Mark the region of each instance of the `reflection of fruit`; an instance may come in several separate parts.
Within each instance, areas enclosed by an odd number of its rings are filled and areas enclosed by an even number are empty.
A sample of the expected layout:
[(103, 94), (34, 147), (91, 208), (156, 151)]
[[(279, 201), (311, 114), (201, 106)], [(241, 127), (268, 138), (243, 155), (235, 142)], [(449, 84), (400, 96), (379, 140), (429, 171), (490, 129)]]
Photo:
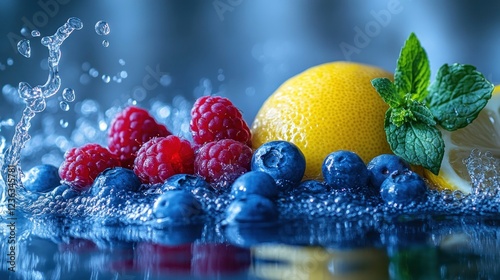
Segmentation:
[(466, 166), (462, 161), (469, 157), (472, 149), (476, 148), (482, 151), (491, 151), (496, 158), (500, 158), (500, 86), (496, 86), (492, 97), (476, 119), (466, 127), (452, 132), (441, 130), (445, 144), (445, 151), (444, 156), (439, 174), (437, 176), (425, 169), (425, 176), (434, 184), (442, 188), (457, 190), (467, 193), (471, 193), (471, 181)]
[(252, 249), (252, 257), (256, 260), (252, 265), (252, 271), (258, 279), (389, 279), (388, 266), (389, 262), (388, 257), (384, 250), (372, 248), (365, 248), (349, 250), (339, 250), (327, 249), (319, 247), (304, 247), (285, 245), (262, 244), (257, 246)]
[(273, 140), (282, 140), (289, 141), (297, 145), (305, 155), (306, 161), (305, 178), (321, 178), (321, 165), (325, 157), (332, 152), (341, 149), (355, 151), (366, 163), (378, 154), (391, 153), (384, 130), (384, 115), (388, 107), (373, 88), (370, 81), (374, 78), (381, 77), (393, 78), (391, 74), (379, 68), (361, 64), (345, 62), (334, 62), (313, 67), (287, 81), (272, 95), (265, 102), (258, 113), (252, 127), (252, 141), (254, 148)]
[(250, 266), (251, 260), (251, 255), (249, 249), (234, 246), (229, 244), (217, 243), (193, 243), (192, 248), (192, 252), (193, 256), (191, 264), (192, 264), (191, 273), (196, 277), (214, 277), (218, 278), (222, 275), (227, 275), (244, 271)]

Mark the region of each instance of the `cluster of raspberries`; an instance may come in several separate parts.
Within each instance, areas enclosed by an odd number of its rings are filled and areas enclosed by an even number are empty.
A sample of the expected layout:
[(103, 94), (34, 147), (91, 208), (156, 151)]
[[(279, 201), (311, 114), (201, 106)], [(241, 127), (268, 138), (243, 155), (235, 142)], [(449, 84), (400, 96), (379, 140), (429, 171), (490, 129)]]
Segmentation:
[(161, 183), (174, 174), (194, 174), (203, 178), (215, 187), (229, 184), (244, 173), (250, 170), (250, 163), (252, 155), (250, 130), (243, 118), (240, 111), (226, 98), (218, 96), (205, 96), (196, 100), (191, 111), (191, 117), (190, 128), (193, 140), (192, 142), (172, 134), (164, 125), (159, 123), (144, 109), (134, 106), (127, 107), (115, 117), (110, 126), (108, 133), (108, 147), (93, 143), (71, 149), (65, 154), (65, 158), (59, 169), (59, 174), (62, 180), (76, 190), (81, 191), (87, 190), (99, 174), (107, 168), (122, 167), (132, 169), (141, 180), (143, 184), (152, 184)]

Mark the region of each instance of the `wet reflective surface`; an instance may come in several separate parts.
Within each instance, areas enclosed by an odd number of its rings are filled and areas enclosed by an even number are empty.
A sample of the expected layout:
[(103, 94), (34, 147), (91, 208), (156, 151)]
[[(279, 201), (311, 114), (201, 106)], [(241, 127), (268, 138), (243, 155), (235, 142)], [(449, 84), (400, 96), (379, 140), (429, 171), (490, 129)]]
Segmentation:
[[(162, 229), (135, 226), (107, 227), (97, 224), (48, 219), (32, 222), (26, 221), (17, 221), (18, 250), (15, 263), (16, 273), (6, 272), (9, 267), (8, 243), (1, 242), (1, 279), (216, 279), (460, 279), (498, 279), (500, 272), (498, 264), (500, 260), (499, 219), (433, 216), (422, 217), (400, 216), (390, 222), (374, 223), (369, 221), (343, 222), (330, 219), (302, 220), (289, 221), (270, 226), (234, 225), (222, 227), (209, 220), (203, 224), (170, 227)], [(8, 224), (2, 223), (2, 238), (8, 238)]]

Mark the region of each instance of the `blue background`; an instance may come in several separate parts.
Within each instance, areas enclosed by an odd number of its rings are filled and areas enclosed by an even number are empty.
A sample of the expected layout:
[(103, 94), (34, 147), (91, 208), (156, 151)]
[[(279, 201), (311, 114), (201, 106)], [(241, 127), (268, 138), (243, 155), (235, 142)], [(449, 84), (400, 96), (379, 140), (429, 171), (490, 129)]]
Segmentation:
[[(376, 65), (393, 72), (401, 45), (411, 32), (416, 33), (427, 52), (431, 63), (433, 77), (441, 64), (457, 62), (475, 65), (487, 78), (496, 83), (500, 80), (500, 73), (498, 67), (500, 41), (497, 14), (500, 3), (493, 1), (428, 1), (389, 0), (367, 1), (356, 0), (344, 1), (232, 0), (152, 1), (111, 0), (103, 1), (51, 0), (31, 1), (3, 0), (0, 4), (0, 88), (4, 89), (0, 97), (0, 120), (12, 118), (17, 122), (23, 104), (15, 101), (16, 97), (4, 90), (24, 80), (32, 85), (44, 84), (47, 78), (47, 71), (42, 69), (48, 51), (39, 43), (39, 38), (31, 38), (32, 57), (28, 60), (15, 51), (15, 39), (22, 38), (20, 31), (23, 26), (37, 28), (43, 35), (51, 35), (70, 17), (80, 17), (85, 28), (72, 34), (63, 45), (60, 67), (62, 86), (75, 89), (78, 102), (87, 99), (97, 99), (102, 109), (118, 104), (124, 104), (128, 98), (136, 98), (144, 105), (153, 98), (170, 102), (175, 95), (182, 95), (190, 101), (204, 93), (220, 94), (228, 97), (241, 109), (246, 120), (251, 123), (260, 106), (273, 91), (288, 78), (314, 65), (337, 60), (349, 60)], [(99, 19), (110, 23), (111, 33), (105, 37), (97, 35), (93, 27)], [(106, 83), (100, 78), (103, 73), (112, 76), (124, 70), (128, 76), (119, 83)], [(75, 115), (56, 109), (50, 112), (69, 120)], [(89, 78), (88, 67), (93, 67), (100, 72), (98, 78)], [(7, 136), (12, 133), (12, 128), (4, 128), (0, 133)], [(107, 49), (101, 45), (103, 38), (111, 43)], [(13, 66), (6, 65), (9, 58), (13, 59)], [(127, 64), (119, 65), (118, 59), (123, 59)], [(159, 75), (165, 75), (162, 86)]]

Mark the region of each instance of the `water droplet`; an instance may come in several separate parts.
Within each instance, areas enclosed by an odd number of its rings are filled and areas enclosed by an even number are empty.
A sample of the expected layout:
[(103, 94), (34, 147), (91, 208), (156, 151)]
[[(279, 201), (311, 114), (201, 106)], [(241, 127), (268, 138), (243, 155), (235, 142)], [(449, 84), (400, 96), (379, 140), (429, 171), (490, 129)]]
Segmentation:
[(62, 101), (58, 104), (60, 104), (60, 108), (64, 111), (69, 111), (70, 107), (68, 103), (64, 101)]
[(89, 83), (91, 78), (90, 77), (88, 74), (84, 73), (80, 76), (80, 79), (79, 80), (81, 84), (85, 85)]
[(20, 31), (21, 35), (22, 35), (26, 37), (30, 36), (29, 35), (29, 31), (27, 27), (23, 27), (23, 29), (22, 27)]
[(224, 81), (225, 77), (224, 72), (223, 74), (223, 69), (219, 69), (218, 71), (218, 75), (217, 77), (218, 81), (222, 81), (220, 82)]
[(65, 88), (62, 93), (62, 96), (63, 100), (69, 102), (73, 102), (75, 99), (75, 93), (73, 89), (69, 88)]
[(102, 20), (99, 20), (95, 25), (95, 30), (98, 35), (108, 35), (110, 32), (110, 28), (108, 23)]
[(162, 75), (160, 78), (160, 84), (165, 87), (169, 86), (171, 84), (172, 80), (170, 76), (168, 75)]
[(12, 66), (14, 64), (14, 60), (12, 58), (8, 58), (7, 61), (6, 60), (8, 66)]
[(102, 75), (102, 79), (105, 83), (109, 83), (111, 79), (109, 75)]
[(104, 41), (103, 39), (102, 44), (104, 47), (108, 47), (109, 45), (109, 41), (105, 40)]
[(118, 61), (120, 65), (124, 66), (126, 62), (124, 62), (126, 61), (122, 59), (118, 59), (120, 60)]
[(91, 66), (92, 65), (88, 62), (84, 62), (83, 64), (82, 62), (81, 68), (84, 72), (85, 70), (85, 72), (90, 70)]
[(70, 125), (69, 124), (68, 121), (64, 120), (65, 119), (60, 119), (60, 122), (59, 123), (61, 127), (66, 128)]
[(39, 31), (37, 30), (32, 30), (31, 32), (31, 36), (34, 37), (39, 37), (41, 35)]
[(89, 68), (89, 74), (90, 76), (95, 78), (98, 77), (99, 73), (95, 68), (91, 68), (90, 70)]
[(21, 39), (17, 44), (17, 49), (20, 54), (27, 58), (28, 58), (31, 56), (31, 52), (30, 41), (26, 39)]

